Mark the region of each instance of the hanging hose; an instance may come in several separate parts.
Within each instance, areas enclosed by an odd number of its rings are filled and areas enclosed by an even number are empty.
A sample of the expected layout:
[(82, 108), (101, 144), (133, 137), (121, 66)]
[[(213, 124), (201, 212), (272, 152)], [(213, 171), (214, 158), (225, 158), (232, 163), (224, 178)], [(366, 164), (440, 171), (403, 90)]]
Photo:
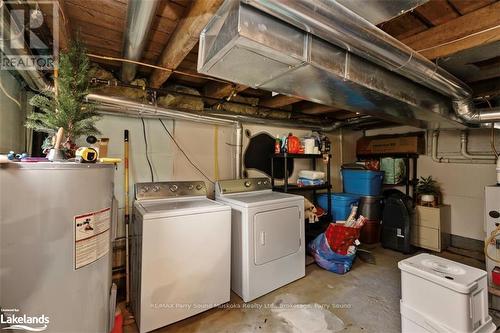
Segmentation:
[(495, 262), (500, 263), (500, 258), (494, 258), (488, 254), (488, 246), (492, 244), (490, 243), (497, 238), (496, 237), (500, 234), (500, 225), (498, 226), (497, 226), (495, 230), (492, 231), (489, 237), (485, 240), (484, 251), (486, 257)]
[(11, 100), (20, 108), (21, 108), (21, 103), (11, 95), (9, 94), (3, 85), (1, 78), (0, 79), (0, 89), (4, 94), (5, 96)]

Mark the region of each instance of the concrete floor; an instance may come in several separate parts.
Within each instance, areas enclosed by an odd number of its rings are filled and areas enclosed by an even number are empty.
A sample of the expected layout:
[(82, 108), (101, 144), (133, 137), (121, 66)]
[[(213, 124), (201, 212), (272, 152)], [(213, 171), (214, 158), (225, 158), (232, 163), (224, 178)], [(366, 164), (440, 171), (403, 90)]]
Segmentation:
[[(236, 295), (232, 294), (231, 301), (222, 308), (216, 308), (155, 331), (164, 333), (169, 332), (287, 332), (297, 333), (342, 332), (376, 332), (393, 333), (400, 332), (399, 300), (400, 296), (400, 273), (396, 263), (408, 256), (376, 246), (371, 250), (377, 264), (369, 264), (357, 258), (351, 271), (344, 275), (338, 275), (324, 270), (314, 264), (307, 265), (305, 277), (246, 304)], [(481, 266), (479, 262), (450, 254), (444, 254), (450, 259), (460, 261), (470, 265)], [(136, 333), (137, 329), (133, 320), (129, 320), (123, 332)]]

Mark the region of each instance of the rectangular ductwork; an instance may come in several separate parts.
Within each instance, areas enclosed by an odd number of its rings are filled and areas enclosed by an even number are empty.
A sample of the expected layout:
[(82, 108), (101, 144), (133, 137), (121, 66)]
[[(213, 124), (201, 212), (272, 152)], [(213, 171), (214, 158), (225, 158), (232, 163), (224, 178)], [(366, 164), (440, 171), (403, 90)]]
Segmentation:
[(464, 128), (464, 123), (453, 114), (450, 99), (430, 89), (416, 83), (396, 73), (349, 52), (349, 45), (337, 46), (299, 28), (238, 0), (227, 0), (221, 7), (217, 13), (202, 32), (200, 38), (198, 60), (198, 72), (252, 87), (294, 96), (307, 100), (355, 112), (359, 112), (397, 123), (425, 128)]

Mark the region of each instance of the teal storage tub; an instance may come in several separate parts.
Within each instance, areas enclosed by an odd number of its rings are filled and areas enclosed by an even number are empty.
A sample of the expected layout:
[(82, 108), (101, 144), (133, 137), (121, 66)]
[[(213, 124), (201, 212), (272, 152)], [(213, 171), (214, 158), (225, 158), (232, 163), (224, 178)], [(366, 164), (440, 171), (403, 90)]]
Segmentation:
[[(331, 203), (333, 218), (336, 221), (345, 221), (349, 215), (351, 211), (352, 206), (358, 204), (360, 197), (359, 195), (350, 194), (346, 193), (332, 193), (331, 198)], [(318, 205), (326, 211), (327, 211), (328, 207), (328, 194), (319, 194), (317, 198)]]

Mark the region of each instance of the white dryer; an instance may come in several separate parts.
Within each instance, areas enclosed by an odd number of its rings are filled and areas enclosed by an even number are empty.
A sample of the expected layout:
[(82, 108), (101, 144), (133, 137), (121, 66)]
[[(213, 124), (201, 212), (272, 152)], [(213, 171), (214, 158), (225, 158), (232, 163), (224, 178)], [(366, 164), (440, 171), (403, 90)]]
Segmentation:
[(207, 198), (205, 182), (172, 182), (140, 183), (136, 184), (134, 210), (131, 228), (131, 304), (140, 333), (147, 332), (189, 317), (229, 301), (230, 297), (230, 267), (231, 211), (230, 207)]
[(270, 180), (266, 178), (254, 178), (252, 179), (226, 180), (217, 182), (215, 188), (217, 201), (227, 204), (232, 207), (231, 289), (246, 302), (251, 301), (289, 283), (305, 276), (305, 247), (304, 224), (304, 198), (300, 196), (272, 191)]

